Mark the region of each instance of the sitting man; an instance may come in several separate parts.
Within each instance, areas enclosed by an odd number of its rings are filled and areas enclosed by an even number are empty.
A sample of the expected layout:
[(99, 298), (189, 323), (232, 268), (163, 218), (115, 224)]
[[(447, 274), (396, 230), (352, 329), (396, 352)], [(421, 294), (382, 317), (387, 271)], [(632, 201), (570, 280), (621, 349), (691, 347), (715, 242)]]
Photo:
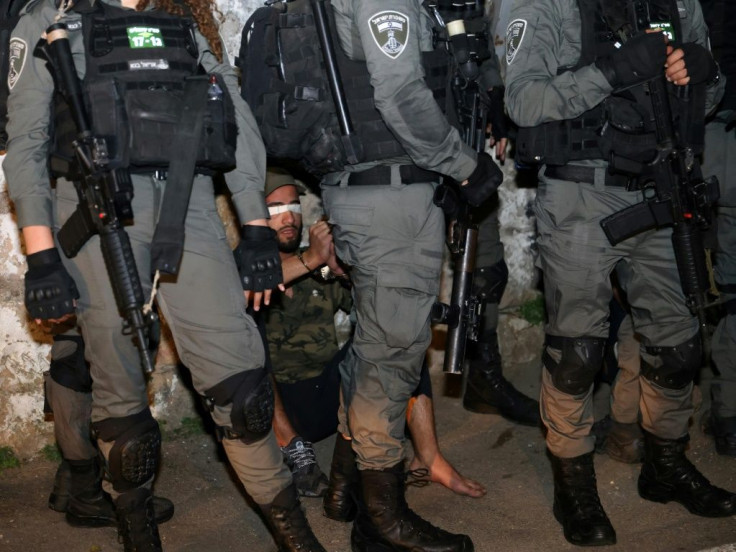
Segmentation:
[[(348, 313), (352, 305), (347, 277), (336, 259), (329, 225), (322, 220), (309, 228), (310, 247), (300, 250), (302, 231), (301, 205), (299, 199), (300, 185), (287, 173), (269, 168), (266, 183), (266, 202), (271, 216), (269, 224), (277, 233), (286, 292), (274, 298), (264, 313), (270, 357), (277, 390), (274, 431), (291, 470), (298, 490), (302, 496), (322, 496), (327, 489), (327, 479), (319, 468), (311, 442), (326, 438), (336, 432), (340, 387), (339, 365), (347, 348), (339, 349), (334, 317), (338, 309)], [(419, 386), (409, 404), (407, 419), (416, 454), (410, 466), (411, 471), (447, 487), (459, 494), (480, 498), (486, 491), (482, 485), (459, 474), (439, 451), (435, 430), (429, 373), (425, 364)]]

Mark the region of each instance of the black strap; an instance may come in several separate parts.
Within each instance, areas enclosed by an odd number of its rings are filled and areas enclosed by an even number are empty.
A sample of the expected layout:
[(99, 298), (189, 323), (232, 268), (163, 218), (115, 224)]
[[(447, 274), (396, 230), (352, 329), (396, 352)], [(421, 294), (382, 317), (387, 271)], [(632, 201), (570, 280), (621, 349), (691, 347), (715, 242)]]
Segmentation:
[[(152, 272), (158, 271), (169, 274), (177, 274), (183, 250), (184, 236), (184, 225), (191, 193), (197, 154), (201, 137), (209, 83), (209, 76), (186, 79), (183, 101), (183, 108), (171, 150), (175, 157), (171, 160), (168, 170), (168, 178), (162, 204), (161, 215), (157, 223), (153, 239), (151, 252)], [(225, 84), (218, 80), (221, 87)]]
[[(596, 167), (586, 167), (574, 165), (553, 166), (548, 165), (545, 170), (545, 177), (581, 183), (594, 184)], [(605, 186), (626, 188), (630, 190), (636, 189), (636, 182), (625, 175), (605, 173)]]
[[(367, 170), (350, 174), (348, 182), (348, 186), (375, 185), (389, 185), (392, 183), (391, 178), (391, 166), (385, 165), (380, 165)], [(414, 165), (402, 165), (398, 168), (402, 184), (439, 182), (441, 178), (440, 174), (435, 172), (423, 169)]]

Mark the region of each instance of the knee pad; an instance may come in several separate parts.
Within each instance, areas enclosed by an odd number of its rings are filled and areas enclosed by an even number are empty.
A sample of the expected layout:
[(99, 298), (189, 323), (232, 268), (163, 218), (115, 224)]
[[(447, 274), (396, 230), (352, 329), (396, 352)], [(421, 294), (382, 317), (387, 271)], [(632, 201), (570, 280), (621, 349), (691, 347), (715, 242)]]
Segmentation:
[(274, 394), (270, 377), (266, 368), (261, 368), (239, 373), (224, 380), (206, 392), (205, 397), (212, 403), (221, 407), (231, 404), (231, 413), (232, 431), (222, 427), (224, 433), (227, 438), (238, 438), (248, 445), (264, 438), (271, 429), (274, 410)]
[(505, 290), (508, 279), (508, 267), (503, 259), (491, 266), (476, 268), (474, 272), (473, 287), (473, 293), (480, 296), (484, 300), (489, 303), (499, 303), (502, 296)]
[(51, 349), (50, 376), (58, 384), (75, 391), (87, 393), (91, 392), (92, 384), (89, 366), (85, 360), (84, 351), (84, 342), (81, 336), (56, 335)]
[(107, 460), (107, 467), (111, 482), (115, 490), (119, 492), (125, 492), (140, 486), (153, 477), (158, 469), (161, 441), (161, 436), (158, 424), (151, 415), (150, 410), (147, 408), (137, 414), (121, 418), (111, 418), (92, 424), (97, 438), (114, 443)]
[(556, 362), (544, 348), (543, 361), (545, 367), (551, 375), (555, 387), (566, 394), (579, 395), (587, 392), (594, 381), (596, 375), (602, 364), (606, 338), (586, 337), (572, 338), (546, 335), (546, 346), (562, 351), (560, 361)]
[(657, 366), (652, 365), (647, 359), (642, 358), (641, 369), (641, 375), (649, 381), (663, 388), (670, 389), (682, 389), (693, 381), (702, 364), (702, 344), (700, 334), (697, 334), (685, 342), (674, 347), (645, 346), (646, 352), (657, 357), (660, 361)]

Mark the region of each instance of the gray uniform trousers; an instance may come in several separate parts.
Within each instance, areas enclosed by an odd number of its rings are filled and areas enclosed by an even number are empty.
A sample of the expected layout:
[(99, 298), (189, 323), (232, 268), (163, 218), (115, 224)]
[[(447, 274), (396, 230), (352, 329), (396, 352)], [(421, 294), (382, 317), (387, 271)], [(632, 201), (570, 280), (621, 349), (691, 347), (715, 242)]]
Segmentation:
[[(58, 383), (51, 378), (50, 373), (46, 371), (44, 379), (46, 398), (53, 412), (55, 440), (65, 460), (88, 460), (97, 456), (97, 448), (94, 444), (90, 433), (92, 398), (91, 393), (73, 390)], [(73, 355), (76, 351), (78, 344), (72, 341), (59, 341), (55, 340), (51, 349), (51, 360), (59, 360)], [(78, 332), (73, 327), (63, 334), (69, 336), (79, 336)]]
[[(721, 196), (717, 208), (717, 247), (715, 259), (715, 270), (716, 282), (723, 286), (731, 286), (728, 292), (722, 292), (721, 299), (725, 301), (736, 301), (736, 130), (732, 128), (727, 132), (725, 121), (731, 113), (718, 113), (719, 117), (706, 125), (705, 150), (702, 169), (705, 176), (715, 175), (719, 178)], [(720, 374), (714, 377), (711, 388), (712, 408), (715, 415), (719, 418), (736, 417), (736, 312), (725, 316), (720, 320), (712, 337), (712, 360)]]
[(422, 364), (430, 339), (430, 310), (438, 295), (444, 235), (444, 215), (432, 202), (434, 186), (430, 184), (367, 186), (344, 186), (348, 174), (343, 174), (343, 185), (322, 185), (323, 203), (333, 229), (333, 236), (337, 255), (350, 266), (357, 323), (351, 348), (341, 366), (342, 403), (339, 417), (341, 433), (352, 437), (359, 468), (378, 470), (394, 466), (402, 460), (407, 404), (419, 382)]
[[(604, 167), (596, 171), (596, 185), (549, 179), (540, 171), (540, 185), (534, 209), (537, 217), (539, 255), (537, 263), (544, 273), (545, 297), (548, 319), (546, 333), (566, 337), (604, 337), (608, 335), (609, 304), (612, 294), (609, 276), (618, 263), (625, 263), (626, 276), (621, 283), (631, 305), (634, 327), (641, 336), (643, 345), (676, 346), (693, 337), (697, 331), (697, 323), (686, 307), (674, 259), (669, 228), (644, 232), (612, 247), (598, 224), (603, 218), (641, 200), (641, 193), (603, 186)], [(546, 446), (557, 457), (575, 457), (592, 451), (595, 443), (590, 431), (593, 421), (592, 388), (580, 395), (569, 395), (556, 388), (548, 371), (543, 369), (542, 388), (540, 400), (542, 418), (548, 429)], [(641, 377), (641, 407), (643, 428), (661, 438), (675, 439), (685, 435), (692, 408), (690, 397), (692, 384), (680, 390), (664, 389)], [(642, 354), (653, 366), (658, 367), (658, 359), (642, 350)], [(560, 359), (560, 351), (547, 348), (554, 360)]]
[[(263, 345), (254, 321), (245, 312), (246, 305), (233, 257), (215, 206), (212, 180), (208, 177), (196, 176), (186, 219), (184, 252), (177, 277), (163, 276), (160, 282), (157, 301), (172, 331), (179, 357), (191, 372), (195, 389), (201, 394), (228, 377), (243, 371), (261, 368), (264, 362)], [(122, 325), (100, 250), (99, 238), (94, 236), (73, 259), (64, 261), (81, 294), (77, 304), (77, 317), (86, 343), (86, 359), (90, 363), (93, 382), (92, 422), (128, 416), (148, 408), (146, 384), (132, 340), (121, 332)], [(284, 466), (272, 431), (267, 437), (251, 446), (225, 443), (229, 457), (246, 489), (257, 503), (268, 503), (291, 482), (289, 471)], [(150, 176), (132, 175), (135, 194), (133, 200), (134, 224), (126, 227), (146, 298), (152, 287), (150, 275), (150, 246), (166, 183)], [(57, 183), (56, 214), (57, 228), (71, 215), (77, 205), (77, 197), (72, 184), (62, 179)], [(215, 408), (211, 415), (217, 425), (231, 427), (229, 406)], [(112, 444), (99, 442), (100, 449), (106, 454)]]
[[(482, 287), (487, 276), (485, 272), (488, 268), (495, 265), (504, 259), (504, 248), (500, 240), (499, 215), (499, 198), (497, 193), (488, 203), (482, 207), (482, 216), (478, 228), (478, 239), (474, 276), (474, 288)], [(495, 333), (497, 329), (499, 317), (499, 302), (486, 302), (483, 308), (481, 325), (479, 329), (482, 334)]]

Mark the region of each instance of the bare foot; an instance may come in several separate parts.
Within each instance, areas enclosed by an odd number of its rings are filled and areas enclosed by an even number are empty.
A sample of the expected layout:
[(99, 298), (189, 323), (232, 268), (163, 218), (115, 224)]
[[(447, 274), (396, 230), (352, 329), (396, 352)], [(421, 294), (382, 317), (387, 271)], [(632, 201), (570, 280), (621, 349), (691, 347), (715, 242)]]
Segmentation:
[(410, 465), (410, 470), (425, 469), (430, 473), (426, 479), (443, 485), (457, 494), (478, 498), (484, 496), (487, 492), (484, 486), (477, 482), (461, 475), (441, 454), (437, 454), (432, 462), (431, 467), (426, 466), (416, 455)]

